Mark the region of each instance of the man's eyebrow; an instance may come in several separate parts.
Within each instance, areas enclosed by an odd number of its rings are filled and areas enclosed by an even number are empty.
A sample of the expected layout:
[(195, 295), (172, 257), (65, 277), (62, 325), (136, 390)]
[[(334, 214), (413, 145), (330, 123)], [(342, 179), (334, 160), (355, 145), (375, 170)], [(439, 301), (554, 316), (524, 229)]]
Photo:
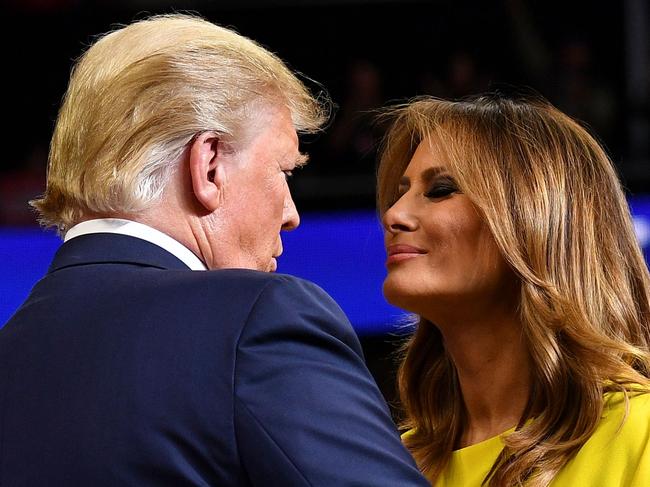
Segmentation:
[(298, 168), (303, 166), (306, 165), (309, 159), (309, 155), (304, 153), (299, 153), (297, 157), (295, 158), (294, 163), (294, 167)]

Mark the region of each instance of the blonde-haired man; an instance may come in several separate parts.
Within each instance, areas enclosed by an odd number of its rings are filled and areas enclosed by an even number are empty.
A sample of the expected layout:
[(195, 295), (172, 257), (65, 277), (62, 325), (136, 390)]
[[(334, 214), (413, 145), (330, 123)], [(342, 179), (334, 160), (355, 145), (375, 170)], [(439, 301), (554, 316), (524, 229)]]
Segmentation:
[(65, 239), (47, 274), (0, 333), (0, 485), (14, 486), (353, 486), (427, 486), (401, 443), (379, 392), (363, 363), (360, 346), (346, 317), (326, 293), (307, 281), (271, 273), (282, 250), (280, 231), (294, 229), (300, 221), (285, 178), (307, 158), (299, 152), (297, 133), (318, 131), (327, 117), (327, 109), (276, 56), (241, 35), (198, 18), (174, 15), (145, 19), (103, 36), (81, 57), (74, 70), (56, 124), (50, 151), (47, 191), (42, 199), (33, 202), (45, 225), (56, 226)]

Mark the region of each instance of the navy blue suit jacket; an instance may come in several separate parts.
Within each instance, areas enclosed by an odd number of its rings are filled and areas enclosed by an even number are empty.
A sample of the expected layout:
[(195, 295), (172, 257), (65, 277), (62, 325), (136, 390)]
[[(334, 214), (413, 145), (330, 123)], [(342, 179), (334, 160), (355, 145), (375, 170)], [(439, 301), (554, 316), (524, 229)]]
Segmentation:
[(116, 234), (95, 234), (74, 238), (60, 247), (46, 276), (36, 284), (29, 297), (0, 333), (0, 485), (4, 487), (37, 486), (139, 486), (428, 486), (401, 444), (382, 397), (364, 364), (359, 343), (343, 312), (325, 292), (312, 283), (290, 276), (243, 270), (193, 272), (169, 252), (143, 240)]

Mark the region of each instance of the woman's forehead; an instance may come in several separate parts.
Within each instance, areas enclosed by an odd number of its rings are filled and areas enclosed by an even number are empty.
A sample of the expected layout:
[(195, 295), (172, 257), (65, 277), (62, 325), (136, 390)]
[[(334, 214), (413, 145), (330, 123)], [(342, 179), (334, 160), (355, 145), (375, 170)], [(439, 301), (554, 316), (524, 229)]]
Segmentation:
[(402, 175), (419, 174), (426, 172), (430, 176), (445, 171), (449, 167), (448, 158), (445, 152), (439, 143), (430, 137), (424, 139), (418, 144), (404, 168)]

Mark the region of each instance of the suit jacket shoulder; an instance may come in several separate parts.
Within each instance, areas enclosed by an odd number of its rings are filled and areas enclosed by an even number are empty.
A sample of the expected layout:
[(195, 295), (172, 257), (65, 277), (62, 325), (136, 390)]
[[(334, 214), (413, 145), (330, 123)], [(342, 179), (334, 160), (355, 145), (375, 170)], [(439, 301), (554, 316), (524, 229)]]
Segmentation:
[(412, 459), (401, 443), (385, 402), (364, 363), (359, 341), (343, 312), (324, 291), (311, 283), (286, 276), (278, 276), (267, 284), (250, 312), (238, 343), (235, 370), (235, 428), (239, 454), (254, 485), (268, 485), (345, 486), (349, 485), (402, 486), (429, 485), (418, 472)]

